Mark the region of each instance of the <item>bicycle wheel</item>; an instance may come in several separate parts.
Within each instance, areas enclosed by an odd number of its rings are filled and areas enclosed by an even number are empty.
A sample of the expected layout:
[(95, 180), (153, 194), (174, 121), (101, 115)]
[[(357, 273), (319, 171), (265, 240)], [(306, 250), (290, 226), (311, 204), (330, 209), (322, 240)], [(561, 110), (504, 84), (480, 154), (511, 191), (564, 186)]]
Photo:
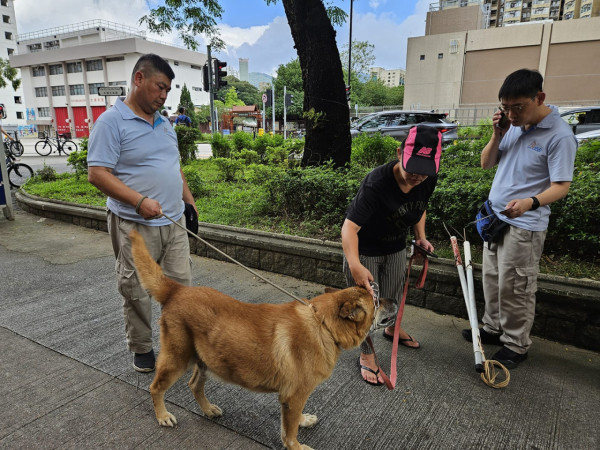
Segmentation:
[(22, 156), (24, 152), (24, 148), (22, 143), (20, 142), (12, 141), (9, 149), (12, 154), (16, 157), (18, 157)]
[(78, 150), (77, 146), (73, 141), (67, 140), (62, 144), (62, 151), (67, 155)]
[(19, 188), (27, 182), (33, 175), (33, 169), (29, 166), (23, 163), (19, 163), (13, 165), (8, 171), (9, 182), (12, 187)]
[(48, 141), (44, 140), (45, 141), (38, 141), (35, 145), (35, 150), (38, 154), (42, 156), (46, 156), (50, 154), (52, 150), (52, 146), (51, 145)]

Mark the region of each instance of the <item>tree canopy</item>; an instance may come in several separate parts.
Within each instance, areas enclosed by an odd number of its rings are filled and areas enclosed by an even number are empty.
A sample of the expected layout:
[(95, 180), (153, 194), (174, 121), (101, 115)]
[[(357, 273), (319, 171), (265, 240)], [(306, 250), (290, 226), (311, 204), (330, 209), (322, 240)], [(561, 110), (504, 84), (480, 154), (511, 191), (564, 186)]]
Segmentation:
[(21, 84), (21, 79), (17, 78), (17, 69), (11, 67), (8, 60), (0, 58), (0, 88), (4, 88), (7, 87), (9, 82), (11, 83), (13, 90), (17, 90)]

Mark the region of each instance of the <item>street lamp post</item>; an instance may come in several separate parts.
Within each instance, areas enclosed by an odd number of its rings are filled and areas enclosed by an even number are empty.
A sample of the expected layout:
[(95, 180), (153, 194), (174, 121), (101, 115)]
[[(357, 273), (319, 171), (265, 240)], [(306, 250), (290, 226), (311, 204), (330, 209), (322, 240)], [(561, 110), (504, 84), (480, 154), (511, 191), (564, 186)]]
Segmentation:
[[(353, 0), (351, 0), (349, 25), (349, 37), (348, 60), (348, 79), (347, 83), (348, 87), (350, 87), (351, 77), (351, 63), (352, 41), (352, 26), (353, 4)], [(350, 98), (348, 98), (348, 104), (350, 108)]]

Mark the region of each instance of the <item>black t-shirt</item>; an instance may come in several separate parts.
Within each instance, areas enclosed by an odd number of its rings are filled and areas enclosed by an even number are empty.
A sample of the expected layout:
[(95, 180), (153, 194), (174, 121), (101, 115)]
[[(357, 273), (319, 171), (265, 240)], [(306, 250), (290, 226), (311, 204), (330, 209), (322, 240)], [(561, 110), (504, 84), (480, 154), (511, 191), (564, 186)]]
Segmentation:
[(357, 194), (347, 209), (346, 218), (361, 227), (358, 234), (359, 242), (359, 254), (369, 256), (382, 256), (397, 252), (406, 247), (406, 238), (409, 227), (418, 223), (427, 208), (427, 203), (437, 183), (437, 177), (428, 177), (425, 181), (414, 187), (407, 193), (402, 192), (395, 179), (393, 170), (398, 161), (393, 161), (376, 168), (366, 176), (361, 185)]

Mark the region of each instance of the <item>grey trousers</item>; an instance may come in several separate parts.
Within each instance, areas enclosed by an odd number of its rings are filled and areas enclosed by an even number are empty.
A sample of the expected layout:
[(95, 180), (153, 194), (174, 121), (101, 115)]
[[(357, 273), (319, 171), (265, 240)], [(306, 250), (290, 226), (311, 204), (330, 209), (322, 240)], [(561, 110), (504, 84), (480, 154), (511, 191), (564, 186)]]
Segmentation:
[(531, 344), (530, 333), (534, 321), (539, 264), (547, 231), (534, 232), (511, 226), (498, 243), (484, 243), (483, 256), (483, 286), (485, 301), (485, 313), (482, 320), (485, 331), (494, 334), (501, 334), (500, 339), (506, 347), (517, 353), (522, 354), (526, 353)]
[[(123, 219), (108, 210), (107, 217), (108, 227), (116, 260), (116, 268), (118, 291), (122, 295), (126, 337), (129, 350), (136, 353), (145, 353), (153, 350), (152, 339), (152, 299), (140, 284), (134, 267), (129, 237), (129, 233), (134, 229), (141, 234), (151, 255), (161, 266), (166, 276), (186, 285), (191, 285), (190, 253), (188, 237), (185, 231), (173, 224), (158, 227), (148, 226)], [(179, 222), (185, 229), (185, 219), (183, 215)]]
[[(389, 255), (372, 257), (368, 256), (360, 255), (360, 263), (369, 270), (373, 276), (375, 282), (379, 284), (380, 297), (395, 299), (398, 305), (402, 297), (406, 273), (407, 262), (406, 253), (406, 249)], [(346, 258), (344, 256), (343, 263), (343, 268), (348, 287), (355, 286), (355, 282), (350, 271)], [(372, 350), (364, 340), (361, 344), (361, 352), (365, 354), (371, 354)]]

